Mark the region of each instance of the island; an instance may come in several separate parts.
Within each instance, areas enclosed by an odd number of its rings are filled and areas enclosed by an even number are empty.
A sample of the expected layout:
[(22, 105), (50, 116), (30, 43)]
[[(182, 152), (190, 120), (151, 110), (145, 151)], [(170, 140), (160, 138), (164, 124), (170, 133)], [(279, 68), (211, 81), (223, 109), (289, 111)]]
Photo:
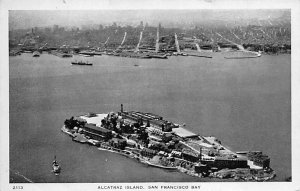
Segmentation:
[(183, 125), (177, 124), (164, 119), (163, 117), (155, 114), (136, 111), (124, 111), (121, 103), (121, 108), (119, 112), (111, 112), (104, 114), (89, 113), (77, 116), (73, 116), (69, 119), (66, 119), (61, 130), (72, 137), (72, 140), (81, 143), (86, 143), (94, 146), (101, 150), (117, 153), (133, 159), (149, 166), (160, 168), (170, 171), (178, 171), (201, 178), (207, 177), (225, 179), (231, 179), (234, 181), (268, 181), (273, 179), (276, 175), (275, 171), (270, 167), (270, 158), (260, 151), (245, 151), (235, 152), (225, 147), (216, 137), (199, 135), (192, 132)]

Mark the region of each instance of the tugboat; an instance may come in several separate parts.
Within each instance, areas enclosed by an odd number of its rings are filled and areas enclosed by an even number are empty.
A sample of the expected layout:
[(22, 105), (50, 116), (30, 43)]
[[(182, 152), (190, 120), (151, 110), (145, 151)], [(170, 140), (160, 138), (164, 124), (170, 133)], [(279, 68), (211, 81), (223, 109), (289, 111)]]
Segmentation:
[(87, 62), (79, 61), (72, 61), (71, 64), (74, 65), (83, 65), (92, 66), (93, 64), (92, 63), (88, 63), (88, 60)]
[(54, 158), (54, 162), (53, 160), (52, 165), (53, 170), (52, 171), (55, 175), (59, 175), (59, 174), (61, 170), (61, 168), (58, 163), (56, 159), (56, 155)]

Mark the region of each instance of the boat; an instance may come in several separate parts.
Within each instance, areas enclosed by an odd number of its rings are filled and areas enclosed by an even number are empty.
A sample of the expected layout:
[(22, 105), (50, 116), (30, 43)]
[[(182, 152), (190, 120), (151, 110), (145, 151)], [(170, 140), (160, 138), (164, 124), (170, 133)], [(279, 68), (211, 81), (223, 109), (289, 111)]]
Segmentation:
[(82, 55), (92, 56), (96, 55), (100, 56), (103, 54), (101, 52), (97, 51), (80, 51), (79, 54)]
[(232, 55), (227, 55), (223, 57), (226, 59), (241, 59), (252, 58), (256, 58), (261, 56), (261, 52), (246, 51), (242, 50), (244, 51), (230, 51), (226, 53), (230, 54)]
[(158, 54), (153, 54), (149, 56), (152, 58), (165, 59), (167, 59), (168, 58), (166, 54), (162, 55)]
[(79, 61), (72, 61), (71, 64), (74, 65), (81, 65), (92, 66), (93, 64), (88, 62), (87, 60), (87, 62)]
[(58, 163), (56, 159), (56, 155), (54, 158), (54, 161), (52, 163), (52, 170), (53, 168), (52, 173), (53, 171), (55, 175), (59, 175), (59, 174), (61, 170), (61, 168)]
[(74, 55), (67, 53), (66, 53), (59, 51), (53, 51), (51, 52), (54, 56), (55, 55), (62, 58), (72, 57)]
[(34, 57), (40, 57), (40, 53), (38, 51), (34, 51), (32, 55)]

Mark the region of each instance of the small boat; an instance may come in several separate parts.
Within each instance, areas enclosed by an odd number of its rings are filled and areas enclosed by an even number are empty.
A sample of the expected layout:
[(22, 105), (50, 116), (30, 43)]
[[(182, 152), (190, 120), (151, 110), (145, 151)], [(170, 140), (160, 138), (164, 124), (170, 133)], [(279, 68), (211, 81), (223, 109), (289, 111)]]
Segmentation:
[(93, 64), (88, 62), (87, 60), (87, 62), (79, 61), (72, 61), (71, 64), (74, 65), (83, 65), (92, 66)]
[(61, 170), (61, 168), (58, 163), (56, 159), (56, 157), (55, 155), (54, 161), (52, 163), (52, 169), (53, 167), (52, 173), (53, 171), (55, 175), (59, 175), (59, 174)]

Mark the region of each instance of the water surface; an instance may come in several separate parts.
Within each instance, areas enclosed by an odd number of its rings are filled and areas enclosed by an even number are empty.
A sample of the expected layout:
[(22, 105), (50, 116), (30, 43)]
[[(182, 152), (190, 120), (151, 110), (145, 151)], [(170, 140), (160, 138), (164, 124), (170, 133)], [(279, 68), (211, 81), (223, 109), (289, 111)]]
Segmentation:
[[(213, 59), (190, 57), (172, 57), (167, 60), (152, 59), (148, 60), (103, 56), (86, 58), (95, 64), (91, 66), (74, 66), (70, 65), (72, 58), (61, 58), (43, 53), (40, 58), (33, 58), (30, 53), (15, 57), (10, 57), (9, 63), (10, 113), (9, 125), (10, 137), (10, 182), (29, 182), (24, 177), (34, 182), (77, 182), (81, 183), (100, 182), (141, 182), (148, 181), (161, 182), (216, 181), (212, 179), (200, 179), (177, 172), (169, 172), (165, 170), (149, 167), (127, 158), (116, 154), (98, 150), (94, 147), (73, 142), (71, 138), (61, 132), (60, 128), (66, 118), (86, 112), (102, 112), (118, 111), (122, 102), (126, 110), (135, 110), (155, 113), (163, 116), (167, 119), (179, 123), (185, 123), (189, 129), (202, 135), (212, 135), (217, 137), (226, 145), (235, 151), (244, 150), (260, 150), (271, 157), (271, 167), (277, 171), (277, 180), (282, 181), (291, 175), (291, 62), (290, 55), (269, 56), (264, 54), (261, 58), (249, 59), (224, 59), (221, 54), (216, 54)], [(63, 169), (60, 176), (54, 176), (51, 172), (51, 164), (55, 154)]]

